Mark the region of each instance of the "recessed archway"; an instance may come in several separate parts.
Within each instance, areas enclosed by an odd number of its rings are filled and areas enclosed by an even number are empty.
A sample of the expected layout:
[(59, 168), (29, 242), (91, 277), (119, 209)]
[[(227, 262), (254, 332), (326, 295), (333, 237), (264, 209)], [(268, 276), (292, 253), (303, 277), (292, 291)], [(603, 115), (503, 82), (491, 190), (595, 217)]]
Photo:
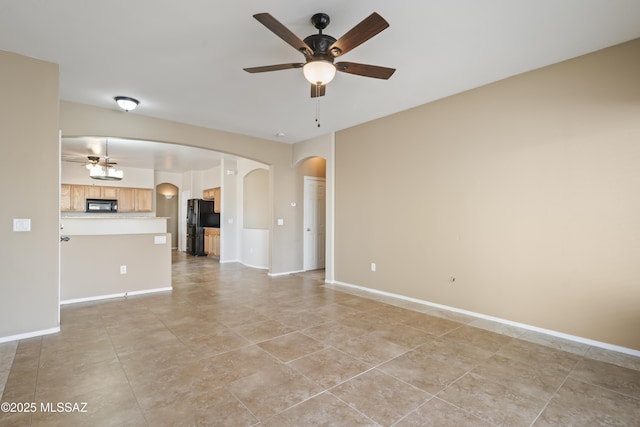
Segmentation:
[(171, 246), (174, 250), (178, 248), (178, 238), (179, 234), (178, 229), (178, 218), (179, 206), (178, 197), (179, 191), (178, 187), (170, 183), (161, 183), (156, 186), (156, 217), (167, 217), (167, 232), (171, 234)]
[(324, 270), (326, 257), (326, 161), (323, 157), (313, 156), (300, 161), (297, 166), (297, 171), (301, 192), (298, 198), (301, 202), (300, 210), (301, 222), (303, 229), (302, 252), (303, 270)]

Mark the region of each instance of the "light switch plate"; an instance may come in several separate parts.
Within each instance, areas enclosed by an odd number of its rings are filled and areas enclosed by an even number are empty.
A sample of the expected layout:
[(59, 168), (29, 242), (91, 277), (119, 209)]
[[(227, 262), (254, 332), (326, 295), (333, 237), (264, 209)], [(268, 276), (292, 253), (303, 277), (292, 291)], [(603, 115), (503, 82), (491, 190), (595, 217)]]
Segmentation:
[(31, 222), (30, 218), (14, 218), (13, 221), (13, 231), (16, 232), (27, 232), (31, 231)]
[(284, 225), (284, 219), (282, 218), (278, 218), (277, 221), (277, 225), (281, 226)]
[(166, 244), (167, 240), (166, 236), (154, 236), (154, 244)]

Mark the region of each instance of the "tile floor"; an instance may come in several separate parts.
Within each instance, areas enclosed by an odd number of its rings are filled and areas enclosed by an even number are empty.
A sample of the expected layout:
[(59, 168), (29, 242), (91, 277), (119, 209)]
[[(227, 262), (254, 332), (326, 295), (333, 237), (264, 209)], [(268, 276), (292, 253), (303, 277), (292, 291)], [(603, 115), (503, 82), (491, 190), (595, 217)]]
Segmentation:
[[(315, 273), (270, 278), (264, 271), (174, 253), (173, 292), (63, 306), (61, 333), (0, 345), (0, 391), (3, 387), (2, 402), (36, 403), (35, 413), (0, 413), (0, 426), (304, 426), (308, 425), (459, 426), (592, 426), (597, 425), (640, 426), (640, 359), (412, 303), (363, 295), (338, 286), (324, 285), (321, 274)], [(59, 402), (86, 403), (86, 412), (52, 412)]]

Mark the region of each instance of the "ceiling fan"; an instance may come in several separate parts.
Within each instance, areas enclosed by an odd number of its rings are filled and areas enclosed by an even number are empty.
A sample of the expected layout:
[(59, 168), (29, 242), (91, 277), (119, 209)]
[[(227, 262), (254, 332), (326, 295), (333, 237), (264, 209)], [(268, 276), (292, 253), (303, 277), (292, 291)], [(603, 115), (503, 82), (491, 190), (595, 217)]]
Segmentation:
[(123, 172), (114, 168), (117, 162), (111, 161), (108, 150), (108, 137), (105, 141), (105, 150), (104, 161), (100, 161), (100, 156), (91, 155), (87, 156), (88, 162), (86, 166), (90, 173), (90, 178), (104, 180), (121, 180), (123, 177)]
[(108, 138), (105, 141), (105, 150), (104, 161), (100, 161), (100, 156), (95, 155), (91, 155), (87, 156), (88, 162), (87, 167), (92, 166), (97, 166), (95, 165), (110, 167), (113, 165), (117, 165), (117, 162), (111, 161), (108, 151)]
[(316, 13), (311, 18), (312, 23), (319, 33), (311, 35), (302, 40), (268, 13), (260, 13), (252, 16), (283, 40), (304, 55), (306, 62), (302, 63), (292, 63), (246, 68), (243, 69), (250, 73), (257, 73), (275, 71), (302, 67), (305, 78), (311, 83), (311, 98), (324, 96), (326, 91), (326, 84), (330, 82), (338, 71), (361, 76), (382, 79), (389, 79), (396, 69), (384, 67), (350, 62), (341, 62), (333, 63), (335, 59), (355, 48), (390, 26), (388, 22), (378, 14), (374, 12), (338, 39), (322, 32), (330, 24), (330, 17), (324, 13)]

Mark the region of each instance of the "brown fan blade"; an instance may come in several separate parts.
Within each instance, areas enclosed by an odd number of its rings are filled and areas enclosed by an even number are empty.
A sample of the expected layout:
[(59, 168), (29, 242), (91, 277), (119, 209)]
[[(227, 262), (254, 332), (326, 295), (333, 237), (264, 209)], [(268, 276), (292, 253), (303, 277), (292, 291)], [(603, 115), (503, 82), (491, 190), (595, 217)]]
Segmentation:
[(371, 38), (388, 27), (389, 27), (389, 23), (378, 14), (374, 12), (350, 30), (330, 46), (328, 51), (335, 57), (342, 55), (358, 46)]
[(313, 50), (302, 40), (272, 16), (268, 13), (259, 13), (252, 16), (284, 41), (293, 47), (304, 55), (308, 57), (313, 55)]
[(304, 66), (304, 63), (291, 63), (287, 64), (281, 64), (265, 66), (246, 68), (244, 68), (245, 71), (251, 73), (257, 73), (275, 71), (281, 70), (290, 69), (300, 68)]
[(337, 70), (342, 72), (368, 77), (382, 79), (388, 79), (392, 76), (395, 70), (394, 68), (390, 68), (378, 66), (348, 62), (339, 62), (335, 64)]
[(320, 96), (325, 96), (326, 89), (326, 85), (316, 85), (312, 84), (311, 87), (311, 98), (322, 97)]

